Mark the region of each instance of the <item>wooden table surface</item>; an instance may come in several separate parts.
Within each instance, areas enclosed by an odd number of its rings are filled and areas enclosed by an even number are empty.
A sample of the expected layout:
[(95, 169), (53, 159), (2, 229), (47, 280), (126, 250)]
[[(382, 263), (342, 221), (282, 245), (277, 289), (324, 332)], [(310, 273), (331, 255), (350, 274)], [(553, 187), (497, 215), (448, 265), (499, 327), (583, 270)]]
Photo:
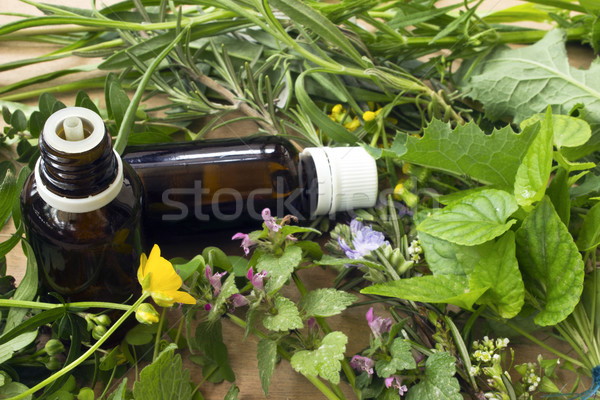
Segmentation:
[[(241, 390), (240, 399), (264, 399), (260, 384), (257, 367), (256, 348), (258, 340), (252, 336), (243, 341), (243, 330), (224, 320), (223, 331), (224, 339), (228, 348), (230, 361), (236, 375), (236, 383)], [(295, 372), (285, 360), (277, 365), (273, 376), (268, 399), (320, 399), (325, 397), (317, 390), (301, 375)], [(346, 355), (350, 356), (359, 352), (369, 344), (369, 330), (364, 317), (368, 307), (356, 307), (346, 311), (343, 315), (328, 319), (334, 329), (343, 331), (349, 338)], [(86, 63), (98, 63), (95, 59), (73, 57), (30, 66), (11, 71), (0, 72), (0, 86), (53, 70), (76, 66)], [(203, 243), (183, 244), (181, 248), (167, 250), (167, 256), (192, 256), (200, 252), (206, 246), (215, 245), (224, 249), (230, 254), (242, 255), (238, 243), (230, 243), (231, 232), (220, 232)], [(44, 44), (18, 43), (7, 41), (0, 41), (0, 63), (35, 57), (52, 51), (52, 46)], [(327, 287), (327, 283), (332, 281), (335, 275), (333, 271), (315, 268), (302, 272), (302, 276), (308, 288)], [(8, 270), (19, 282), (25, 271), (26, 260), (19, 246), (7, 255)], [(1, 0), (0, 5), (0, 12), (14, 12), (40, 14), (37, 9), (18, 0)], [(205, 382), (200, 389), (206, 399), (222, 399), (229, 387), (228, 383), (214, 385)], [(525, 361), (534, 359), (541, 350), (532, 347), (527, 343), (513, 343), (518, 359)], [(485, 7), (492, 9), (504, 8), (520, 2), (514, 0), (490, 1), (485, 2)], [(192, 378), (196, 382), (201, 381), (201, 369), (184, 357), (184, 366), (190, 369)], [(78, 3), (78, 7), (86, 7), (88, 2), (76, 2), (67, 0), (45, 0), (44, 3), (71, 5)], [(0, 241), (6, 240), (15, 229), (10, 223), (0, 231)], [(62, 94), (55, 96), (68, 105), (74, 105), (74, 94)], [(88, 92), (92, 98), (99, 101), (102, 106), (105, 98), (101, 89)], [(590, 62), (587, 56), (576, 55), (573, 63), (577, 65), (585, 65)], [(177, 312), (171, 312), (169, 319), (170, 328), (177, 326), (179, 319)], [(0, 15), (0, 25), (13, 20), (14, 17)], [(342, 388), (349, 399), (354, 397), (348, 386)], [(290, 297), (297, 296), (292, 288), (287, 288), (287, 293)], [(25, 103), (37, 106), (37, 99), (33, 99)], [(11, 156), (0, 153), (0, 160)], [(116, 0), (104, 1), (104, 4), (116, 3)], [(98, 72), (88, 72), (85, 77), (89, 77)], [(63, 78), (63, 83), (73, 78)], [(229, 132), (220, 132), (225, 136)]]

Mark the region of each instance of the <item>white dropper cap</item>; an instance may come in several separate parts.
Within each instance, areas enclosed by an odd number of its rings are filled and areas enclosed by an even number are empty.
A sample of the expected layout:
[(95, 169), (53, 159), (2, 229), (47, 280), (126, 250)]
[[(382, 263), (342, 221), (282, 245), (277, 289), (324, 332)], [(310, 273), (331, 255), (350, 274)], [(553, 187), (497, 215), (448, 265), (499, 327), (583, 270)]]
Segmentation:
[(307, 148), (301, 153), (300, 158), (310, 156), (314, 162), (318, 183), (318, 200), (313, 215), (322, 215), (359, 208), (371, 207), (375, 205), (377, 198), (378, 180), (375, 159), (362, 147), (314, 147)]
[[(83, 153), (92, 150), (101, 143), (106, 134), (104, 123), (101, 117), (91, 110), (80, 107), (67, 107), (56, 112), (47, 119), (43, 129), (41, 138), (48, 146), (57, 151), (67, 154)], [(34, 172), (38, 192), (44, 201), (56, 209), (67, 212), (80, 213), (93, 211), (103, 207), (115, 199), (122, 189), (123, 181), (123, 167), (121, 157), (113, 150), (117, 163), (117, 173), (113, 182), (103, 191), (85, 198), (73, 198), (61, 196), (48, 189), (44, 184), (40, 174), (41, 156), (37, 161)], [(91, 127), (91, 133), (85, 138), (83, 125), (85, 120), (86, 125)], [(65, 138), (58, 136), (62, 126), (65, 133)]]

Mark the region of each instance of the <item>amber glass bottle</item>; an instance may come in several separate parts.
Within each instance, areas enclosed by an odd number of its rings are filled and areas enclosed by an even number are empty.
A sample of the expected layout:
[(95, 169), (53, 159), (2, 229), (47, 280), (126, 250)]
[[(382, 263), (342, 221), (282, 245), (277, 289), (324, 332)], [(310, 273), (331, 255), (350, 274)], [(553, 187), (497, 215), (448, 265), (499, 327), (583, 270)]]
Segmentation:
[(21, 194), (21, 207), (28, 240), (35, 253), (42, 284), (46, 291), (58, 293), (68, 301), (105, 301), (122, 302), (139, 293), (136, 273), (143, 244), (141, 235), (142, 189), (139, 179), (131, 167), (127, 165), (111, 147), (111, 139), (100, 116), (85, 108), (72, 107), (59, 110), (46, 121), (40, 140), (40, 157)]
[(274, 215), (281, 216), (292, 214), (302, 220), (318, 215), (374, 205), (377, 193), (377, 177), (374, 159), (360, 147), (322, 148), (308, 148), (300, 153), (290, 141), (274, 136), (256, 136), (241, 138), (127, 147), (123, 158), (136, 170), (143, 184), (145, 201), (144, 223), (146, 231), (160, 244), (161, 238), (174, 237), (214, 229), (231, 227), (254, 221), (262, 221), (261, 211), (268, 207)]

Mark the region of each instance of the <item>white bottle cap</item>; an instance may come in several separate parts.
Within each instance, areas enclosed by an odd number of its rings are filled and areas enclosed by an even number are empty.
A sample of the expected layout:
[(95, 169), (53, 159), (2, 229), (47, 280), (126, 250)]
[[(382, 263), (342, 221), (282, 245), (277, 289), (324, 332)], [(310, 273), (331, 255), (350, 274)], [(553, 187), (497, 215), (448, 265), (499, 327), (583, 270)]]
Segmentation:
[[(78, 107), (69, 107), (60, 110), (51, 115), (46, 121), (42, 134), (42, 140), (50, 147), (62, 153), (73, 154), (81, 153), (91, 150), (101, 143), (105, 134), (105, 128), (102, 118), (97, 114), (89, 109)], [(110, 203), (121, 192), (123, 181), (123, 165), (119, 154), (115, 152), (117, 163), (117, 174), (113, 182), (104, 190), (100, 193), (83, 198), (73, 198), (61, 196), (51, 191), (44, 185), (40, 175), (40, 168), (41, 156), (37, 161), (34, 172), (38, 192), (42, 199), (51, 206), (61, 211), (79, 213), (94, 211)], [(78, 120), (83, 132), (83, 125), (90, 126), (91, 132), (89, 136), (78, 139), (65, 132), (65, 139), (58, 135), (61, 131), (66, 130), (72, 119)], [(78, 131), (78, 127), (73, 127), (74, 131)], [(77, 135), (79, 132), (71, 132)]]
[(363, 147), (313, 147), (304, 149), (299, 158), (310, 156), (314, 162), (318, 183), (318, 200), (313, 215), (322, 215), (351, 210), (357, 208), (371, 207), (375, 205), (377, 198), (378, 180), (375, 160), (368, 153)]

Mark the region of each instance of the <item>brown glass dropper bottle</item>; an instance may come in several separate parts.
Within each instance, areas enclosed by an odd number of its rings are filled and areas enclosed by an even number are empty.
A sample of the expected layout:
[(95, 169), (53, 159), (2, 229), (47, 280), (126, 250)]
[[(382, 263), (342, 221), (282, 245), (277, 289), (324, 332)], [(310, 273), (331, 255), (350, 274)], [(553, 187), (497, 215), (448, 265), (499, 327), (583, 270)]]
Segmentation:
[(111, 147), (111, 139), (100, 116), (88, 109), (77, 107), (70, 107), (58, 111), (49, 117), (40, 136), (40, 157), (21, 194), (21, 207), (28, 240), (34, 250), (43, 287), (49, 292), (56, 292), (67, 301), (102, 301), (123, 302), (135, 295), (139, 290), (136, 273), (143, 244), (141, 232), (142, 190), (139, 178)]
[(377, 174), (375, 160), (361, 147), (313, 147), (304, 149), (301, 154), (289, 140), (274, 136), (251, 136), (240, 138), (126, 147), (124, 158), (136, 171), (142, 180), (145, 200), (144, 221), (145, 231), (156, 243), (189, 241), (191, 233), (198, 233), (248, 224), (255, 226), (262, 221), (261, 212), (264, 208), (270, 208), (273, 214), (281, 217), (290, 213), (301, 220), (356, 208), (374, 206), (377, 196)]

